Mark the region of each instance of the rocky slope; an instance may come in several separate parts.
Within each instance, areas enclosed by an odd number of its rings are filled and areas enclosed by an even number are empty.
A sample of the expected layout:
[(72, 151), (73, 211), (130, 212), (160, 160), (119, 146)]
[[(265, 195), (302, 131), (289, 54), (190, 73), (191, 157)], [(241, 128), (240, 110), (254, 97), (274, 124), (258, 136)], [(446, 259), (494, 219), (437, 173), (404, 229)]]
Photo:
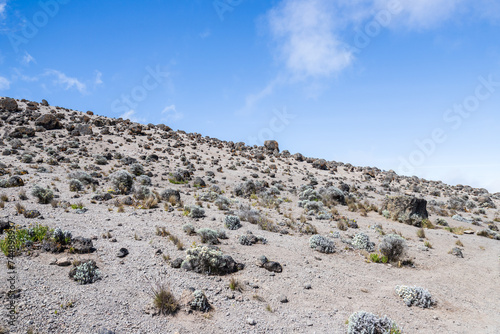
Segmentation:
[[(500, 235), (498, 231), (500, 194), (461, 185), (453, 186), (370, 167), (361, 167), (280, 151), (278, 143), (271, 140), (261, 147), (223, 141), (154, 124), (141, 125), (127, 120), (109, 118), (35, 102), (2, 98), (0, 102), (0, 202), (2, 250), (13, 258), (1, 255), (2, 278), (15, 273), (12, 288), (5, 278), (1, 286), (1, 323), (4, 332), (19, 333), (258, 333), (355, 333), (368, 324), (382, 326), (395, 323), (403, 333), (500, 333), (499, 277)], [(153, 293), (161, 285), (168, 286), (180, 304), (176, 313), (164, 315), (153, 305)], [(9, 324), (10, 304), (15, 306), (16, 318)], [(370, 314), (352, 314), (363, 310), (388, 319), (372, 319)], [(415, 290), (400, 286), (421, 287)]]

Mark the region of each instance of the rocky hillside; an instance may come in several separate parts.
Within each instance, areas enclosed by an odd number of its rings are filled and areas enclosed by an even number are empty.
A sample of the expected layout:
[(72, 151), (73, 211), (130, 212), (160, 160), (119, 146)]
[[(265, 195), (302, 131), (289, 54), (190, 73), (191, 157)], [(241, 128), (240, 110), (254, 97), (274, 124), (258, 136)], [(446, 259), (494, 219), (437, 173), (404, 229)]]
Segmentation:
[(500, 259), (500, 193), (492, 194), (485, 189), (401, 176), (393, 172), (307, 157), (281, 149), (276, 141), (268, 141), (261, 148), (173, 130), (166, 125), (142, 124), (51, 106), (47, 103), (0, 98), (0, 221), (3, 277), (10, 277), (0, 287), (2, 307), (0, 325), (4, 333), (362, 333), (500, 333), (498, 290)]

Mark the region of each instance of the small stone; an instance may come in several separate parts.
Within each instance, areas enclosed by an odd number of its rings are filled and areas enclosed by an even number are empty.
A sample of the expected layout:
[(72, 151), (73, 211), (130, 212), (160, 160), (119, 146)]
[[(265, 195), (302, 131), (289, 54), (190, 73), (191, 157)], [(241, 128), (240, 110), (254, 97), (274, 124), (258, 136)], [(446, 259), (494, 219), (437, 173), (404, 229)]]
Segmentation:
[(67, 257), (62, 257), (57, 260), (55, 264), (59, 266), (67, 266), (71, 265), (71, 260)]
[(306, 283), (305, 285), (304, 283), (304, 289), (311, 289), (312, 287), (310, 283)]
[(256, 321), (255, 320), (251, 318), (247, 318), (246, 322), (248, 322), (246, 323), (253, 326), (256, 325)]
[(117, 257), (122, 258), (128, 255), (129, 253), (129, 251), (125, 248), (121, 248), (118, 253), (117, 256)]
[(287, 296), (283, 295), (280, 295), (279, 297), (279, 301), (282, 303), (288, 303), (288, 301)]

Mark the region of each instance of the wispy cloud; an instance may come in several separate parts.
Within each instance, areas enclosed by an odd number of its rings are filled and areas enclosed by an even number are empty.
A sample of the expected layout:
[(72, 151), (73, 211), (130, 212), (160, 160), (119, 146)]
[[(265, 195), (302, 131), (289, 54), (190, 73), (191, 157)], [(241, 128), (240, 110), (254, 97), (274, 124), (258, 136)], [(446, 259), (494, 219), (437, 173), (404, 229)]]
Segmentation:
[(82, 94), (87, 94), (87, 88), (85, 84), (80, 81), (76, 78), (70, 77), (62, 72), (53, 69), (45, 70), (44, 76), (50, 76), (55, 77), (53, 84), (61, 86), (66, 90), (68, 90), (73, 88), (77, 90)]
[(177, 110), (175, 105), (168, 105), (170, 106), (166, 106), (162, 111), (161, 114), (166, 115), (162, 117), (162, 121), (169, 122), (174, 122), (179, 120), (183, 118), (183, 113), (178, 111)]
[(145, 123), (146, 121), (146, 119), (142, 117), (136, 117), (136, 111), (135, 111), (131, 109), (127, 112), (119, 116), (120, 118), (124, 119), (128, 119), (133, 122)]
[(0, 90), (6, 90), (10, 89), (10, 82), (7, 78), (0, 76)]
[(482, 18), (486, 17), (500, 19), (500, 2), (492, 0), (340, 0), (336, 1), (324, 0), (283, 0), (270, 10), (260, 21), (264, 23), (273, 42), (272, 52), (281, 67), (278, 74), (259, 91), (246, 95), (244, 107), (238, 113), (250, 111), (261, 100), (273, 94), (277, 86), (292, 83), (302, 83), (307, 96), (316, 97), (324, 90), (324, 86), (328, 79), (336, 75), (352, 65), (355, 58), (352, 52), (351, 41), (345, 39), (355, 31), (361, 29), (377, 15), (384, 12), (391, 12), (391, 19), (388, 28), (400, 30), (426, 30), (435, 28), (452, 18), (459, 19), (466, 17)]
[(1, 18), (5, 17), (6, 5), (7, 1), (5, 0), (0, 0), (0, 18)]
[(94, 82), (94, 86), (98, 86), (102, 84), (103, 84), (102, 77), (102, 73), (100, 71), (96, 70), (95, 72), (96, 74)]
[(271, 81), (262, 89), (256, 93), (252, 93), (247, 95), (245, 99), (245, 105), (241, 109), (237, 111), (237, 114), (248, 114), (253, 109), (255, 105), (263, 99), (272, 94), (277, 86), (282, 83), (283, 79), (278, 77)]
[(22, 60), (22, 64), (24, 65), (28, 65), (33, 62), (34, 63), (36, 63), (36, 61), (34, 57), (29, 54), (26, 50)]
[(278, 58), (284, 62), (287, 69), (295, 77), (318, 77), (329, 76), (344, 69), (351, 64), (353, 56), (344, 46), (336, 29), (336, 12), (330, 1), (322, 0), (286, 0), (268, 13), (268, 19), (271, 35), (276, 44)]

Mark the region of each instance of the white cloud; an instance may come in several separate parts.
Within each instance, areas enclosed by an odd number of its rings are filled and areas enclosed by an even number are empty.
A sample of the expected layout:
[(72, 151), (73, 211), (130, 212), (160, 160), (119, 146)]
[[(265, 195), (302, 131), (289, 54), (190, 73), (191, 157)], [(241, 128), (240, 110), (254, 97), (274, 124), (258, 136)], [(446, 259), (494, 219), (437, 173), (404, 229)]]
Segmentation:
[(278, 57), (285, 62), (286, 67), (295, 78), (329, 76), (349, 66), (353, 58), (351, 53), (347, 51), (337, 33), (336, 18), (336, 12), (330, 1), (324, 0), (286, 0), (268, 13), (268, 21), (272, 37), (276, 42)]
[(63, 86), (65, 90), (70, 90), (68, 89), (74, 88), (78, 90), (81, 94), (86, 94), (87, 92), (87, 88), (85, 84), (80, 81), (76, 78), (69, 77), (65, 74), (61, 72), (56, 70), (50, 69), (51, 70), (47, 70), (44, 74), (46, 76), (55, 76), (54, 84)]
[(94, 85), (97, 86), (103, 84), (102, 78), (102, 74), (101, 72), (96, 70), (95, 73), (96, 71), (96, 76), (94, 81)]
[(36, 60), (27, 52), (26, 51), (24, 57), (23, 55), (22, 63), (25, 65), (29, 65), (31, 62), (36, 63)]
[(183, 113), (178, 111), (177, 110), (175, 105), (169, 105), (162, 110), (161, 114), (166, 114), (166, 116), (162, 118), (162, 121), (169, 122), (174, 122), (179, 120), (183, 118)]
[(395, 0), (376, 1), (375, 8), (380, 9), (390, 8), (394, 3), (400, 10), (394, 21), (400, 25), (402, 24), (411, 29), (425, 29), (434, 27), (442, 23), (450, 18), (465, 0)]
[(4, 0), (2, 1), (0, 1), (0, 17), (4, 17), (6, 9), (6, 2), (8, 1)]
[(251, 111), (256, 104), (266, 97), (273, 93), (275, 88), (278, 84), (282, 83), (282, 79), (278, 77), (277, 78), (268, 83), (263, 89), (258, 92), (247, 95), (245, 99), (245, 106), (236, 113), (240, 114), (245, 114)]
[(7, 78), (0, 76), (0, 90), (6, 90), (10, 89), (10, 82)]
[(128, 119), (133, 122), (143, 123), (147, 122), (145, 118), (139, 118), (133, 115), (136, 115), (136, 112), (132, 109), (127, 112), (119, 116), (119, 118), (126, 119), (124, 120)]

